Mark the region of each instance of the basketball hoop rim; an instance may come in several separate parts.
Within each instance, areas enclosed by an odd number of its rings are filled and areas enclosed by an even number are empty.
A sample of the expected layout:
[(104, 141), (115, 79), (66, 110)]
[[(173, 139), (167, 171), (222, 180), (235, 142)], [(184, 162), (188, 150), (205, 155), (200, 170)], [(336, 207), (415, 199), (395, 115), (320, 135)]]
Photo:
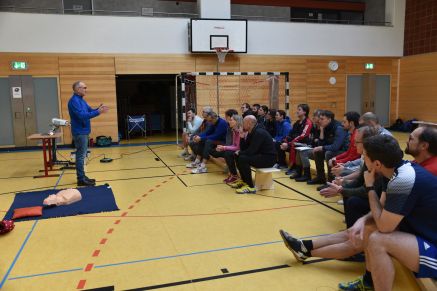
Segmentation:
[(225, 47), (213, 47), (215, 48), (211, 48), (217, 53), (221, 53), (220, 52), (226, 53), (230, 53), (234, 51), (231, 49), (229, 49)]

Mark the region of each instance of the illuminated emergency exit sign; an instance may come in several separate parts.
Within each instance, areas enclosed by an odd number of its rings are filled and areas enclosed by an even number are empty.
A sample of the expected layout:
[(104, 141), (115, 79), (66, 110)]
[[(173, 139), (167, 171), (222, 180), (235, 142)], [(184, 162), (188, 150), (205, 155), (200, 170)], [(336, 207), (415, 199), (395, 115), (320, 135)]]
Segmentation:
[(365, 65), (365, 69), (368, 70), (373, 70), (374, 68), (374, 64), (372, 63), (366, 63)]
[(26, 70), (28, 69), (28, 65), (27, 62), (17, 61), (13, 61), (11, 64), (12, 69), (15, 70)]

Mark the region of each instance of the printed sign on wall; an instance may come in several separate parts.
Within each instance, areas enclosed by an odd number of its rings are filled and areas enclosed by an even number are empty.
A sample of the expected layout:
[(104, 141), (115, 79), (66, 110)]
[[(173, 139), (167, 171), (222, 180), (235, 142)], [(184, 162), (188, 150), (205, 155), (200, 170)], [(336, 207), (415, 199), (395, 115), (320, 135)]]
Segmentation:
[(12, 87), (12, 94), (13, 98), (22, 98), (22, 92), (21, 87)]

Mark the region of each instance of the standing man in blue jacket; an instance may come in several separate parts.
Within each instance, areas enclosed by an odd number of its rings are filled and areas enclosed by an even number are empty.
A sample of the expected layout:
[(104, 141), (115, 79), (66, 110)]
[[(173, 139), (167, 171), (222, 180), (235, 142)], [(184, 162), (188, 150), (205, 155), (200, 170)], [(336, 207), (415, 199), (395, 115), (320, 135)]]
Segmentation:
[(68, 103), (68, 108), (71, 121), (71, 127), (73, 139), (76, 149), (76, 163), (77, 185), (80, 186), (95, 186), (95, 179), (90, 179), (85, 175), (84, 166), (84, 161), (87, 151), (89, 136), (91, 130), (90, 119), (108, 111), (108, 107), (102, 104), (96, 109), (91, 108), (84, 99), (87, 91), (87, 87), (85, 83), (81, 81), (77, 81), (72, 86), (74, 92)]

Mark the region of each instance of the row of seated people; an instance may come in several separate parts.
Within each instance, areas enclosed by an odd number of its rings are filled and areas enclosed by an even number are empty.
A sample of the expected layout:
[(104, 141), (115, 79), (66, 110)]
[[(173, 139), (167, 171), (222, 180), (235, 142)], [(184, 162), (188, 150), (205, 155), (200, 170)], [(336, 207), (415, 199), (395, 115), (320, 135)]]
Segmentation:
[[(189, 110), (187, 116), (187, 130), (183, 137), (184, 145), (184, 150), (181, 156), (187, 156), (187, 160), (194, 159), (186, 166), (192, 169), (192, 174), (198, 174), (207, 172), (206, 164), (211, 156), (216, 158), (221, 157), (225, 159), (229, 173), (228, 177), (223, 181), (236, 189), (236, 193), (240, 194), (251, 193), (256, 193), (252, 178), (251, 167), (262, 168), (268, 168), (272, 167), (276, 159), (276, 153), (273, 140), (269, 133), (253, 114), (247, 114), (244, 118), (238, 114), (237, 110), (231, 109), (227, 110), (225, 114), (226, 121), (220, 117), (209, 107), (204, 107), (202, 113), (203, 119), (195, 115), (194, 109)], [(188, 155), (188, 147), (191, 148), (192, 155)]]
[(338, 233), (310, 240), (303, 240), (296, 238), (284, 230), (279, 231), (286, 246), (301, 263), (311, 257), (365, 261), (366, 272), (355, 280), (339, 284), (339, 290), (392, 290), (395, 270), (392, 260), (394, 258), (420, 278), (437, 278), (437, 194), (437, 129), (430, 127), (418, 127), (410, 135), (404, 152), (414, 158), (412, 162), (403, 160), (403, 153), (396, 139), (377, 126), (365, 125), (357, 130), (354, 139), (357, 151), (361, 156), (358, 167), (341, 164), (331, 169), (336, 178), (324, 188), (320, 190), (320, 194), (325, 197), (341, 196), (344, 201), (344, 210), (347, 229)]

